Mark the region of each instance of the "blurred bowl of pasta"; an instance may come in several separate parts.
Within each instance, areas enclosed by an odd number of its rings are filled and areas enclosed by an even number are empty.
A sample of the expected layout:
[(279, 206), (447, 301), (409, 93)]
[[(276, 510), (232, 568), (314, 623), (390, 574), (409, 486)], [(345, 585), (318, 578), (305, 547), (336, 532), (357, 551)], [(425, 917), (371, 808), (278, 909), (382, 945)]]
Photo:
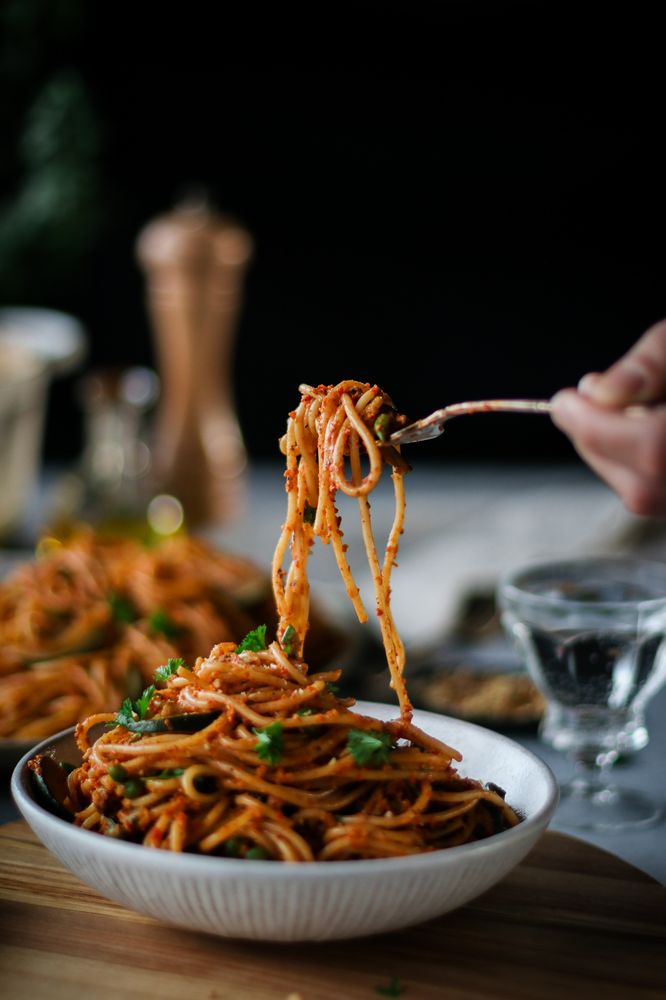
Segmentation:
[[(43, 742), (19, 762), (12, 776), (12, 792), (19, 810), (40, 840), (75, 876), (111, 900), (175, 926), (229, 938), (282, 941), (317, 941), (350, 938), (387, 932), (426, 921), (463, 906), (497, 884), (526, 856), (545, 830), (558, 802), (557, 784), (549, 768), (533, 754), (505, 736), (464, 721), (416, 711), (413, 722), (434, 736), (452, 743), (463, 753), (460, 774), (499, 784), (523, 820), (516, 826), (475, 842), (414, 855), (363, 860), (292, 863), (181, 853), (130, 843), (76, 826), (46, 810), (38, 801), (28, 764), (34, 753), (48, 754), (61, 764), (77, 765), (82, 760), (71, 729)], [(356, 709), (382, 721), (396, 717), (396, 706), (359, 702)]]
[[(81, 523), (66, 537), (43, 536), (35, 551), (0, 558), (0, 770), (8, 770), (32, 745), (100, 711), (115, 711), (125, 697), (135, 697), (152, 678), (156, 668), (171, 657), (183, 657), (190, 664), (219, 641), (238, 640), (259, 624), (274, 628), (275, 610), (267, 572), (245, 556), (221, 550), (205, 540), (182, 534), (161, 539), (106, 533)], [(327, 610), (314, 608), (308, 640), (308, 654), (312, 665), (329, 663), (345, 653), (345, 633)]]

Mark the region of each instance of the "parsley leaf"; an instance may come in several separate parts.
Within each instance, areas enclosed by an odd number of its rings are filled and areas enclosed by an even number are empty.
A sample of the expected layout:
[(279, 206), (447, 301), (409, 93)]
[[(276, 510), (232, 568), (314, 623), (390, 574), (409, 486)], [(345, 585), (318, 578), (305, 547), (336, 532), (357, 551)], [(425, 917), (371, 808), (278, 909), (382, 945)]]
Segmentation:
[(162, 665), (156, 669), (154, 677), (156, 682), (165, 681), (170, 677), (176, 673), (180, 666), (185, 666), (185, 662), (183, 658), (169, 658), (166, 665)]
[(305, 524), (313, 525), (316, 517), (316, 508), (312, 506), (306, 502), (304, 507), (303, 520)]
[(238, 653), (245, 651), (260, 651), (267, 648), (266, 639), (266, 627), (265, 623), (250, 631), (236, 648), (235, 652)]
[(386, 763), (389, 758), (391, 739), (389, 733), (356, 729), (350, 729), (348, 737), (347, 746), (356, 763), (360, 765), (370, 764), (379, 765)]
[(287, 656), (291, 656), (294, 640), (298, 638), (296, 630), (292, 625), (288, 625), (283, 634), (281, 640), (281, 645)]
[(127, 727), (128, 723), (133, 723), (133, 704), (131, 698), (127, 697), (123, 701), (119, 710), (116, 714), (114, 720), (105, 724), (109, 728), (114, 728), (117, 726), (123, 726)]
[(135, 608), (131, 602), (122, 596), (115, 593), (108, 594), (107, 601), (112, 617), (116, 622), (128, 624), (134, 622), (138, 616)]
[(330, 693), (334, 695), (338, 695), (340, 690), (339, 686), (331, 682), (326, 682), (326, 690)]
[(155, 685), (151, 685), (146, 688), (138, 699), (134, 702), (133, 707), (140, 720), (145, 718), (155, 691)]
[(380, 995), (390, 997), (396, 997), (402, 995), (404, 992), (404, 987), (400, 980), (394, 975), (386, 986), (378, 986), (375, 988), (375, 992)]
[(253, 732), (257, 735), (258, 739), (255, 749), (260, 759), (268, 762), (274, 765), (279, 763), (282, 758), (284, 745), (283, 740), (283, 727), (281, 722), (275, 722), (263, 729), (253, 728)]
[(162, 609), (157, 609), (149, 616), (149, 624), (152, 631), (164, 634), (166, 638), (175, 638), (181, 631), (176, 624), (172, 621), (167, 612)]
[(184, 768), (171, 768), (162, 770), (162, 772), (156, 775), (147, 776), (147, 780), (166, 780), (177, 777), (180, 777), (184, 772)]

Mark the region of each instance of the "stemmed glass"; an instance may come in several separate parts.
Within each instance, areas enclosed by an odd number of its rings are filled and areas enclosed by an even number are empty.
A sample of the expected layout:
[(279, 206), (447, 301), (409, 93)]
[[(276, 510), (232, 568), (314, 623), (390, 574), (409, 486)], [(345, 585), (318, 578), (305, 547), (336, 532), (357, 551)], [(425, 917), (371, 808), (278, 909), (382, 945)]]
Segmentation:
[(546, 739), (557, 749), (566, 751), (575, 763), (574, 779), (563, 787), (558, 819), (573, 827), (610, 831), (651, 825), (661, 816), (661, 806), (643, 793), (611, 784), (609, 770), (623, 753), (641, 749), (649, 740), (644, 718), (644, 706), (666, 679), (666, 565), (627, 558), (586, 558), (525, 567), (509, 573), (500, 583), (498, 597), (504, 627), (524, 657), (531, 675), (548, 702)]

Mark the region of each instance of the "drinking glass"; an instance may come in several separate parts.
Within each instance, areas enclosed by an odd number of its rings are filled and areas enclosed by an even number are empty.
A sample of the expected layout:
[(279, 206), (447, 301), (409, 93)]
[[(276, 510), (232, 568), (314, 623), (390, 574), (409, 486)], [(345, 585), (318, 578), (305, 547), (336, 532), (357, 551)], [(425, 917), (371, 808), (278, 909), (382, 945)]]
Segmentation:
[(660, 819), (661, 805), (636, 790), (618, 787), (610, 782), (610, 769), (621, 754), (643, 748), (649, 740), (644, 717), (645, 705), (666, 679), (666, 565), (627, 558), (588, 558), (528, 566), (511, 572), (500, 582), (498, 597), (504, 627), (525, 659), (532, 678), (547, 700), (546, 739), (557, 749), (566, 751), (575, 763), (574, 778), (561, 789), (562, 797), (558, 818), (572, 827), (610, 831), (650, 825)]

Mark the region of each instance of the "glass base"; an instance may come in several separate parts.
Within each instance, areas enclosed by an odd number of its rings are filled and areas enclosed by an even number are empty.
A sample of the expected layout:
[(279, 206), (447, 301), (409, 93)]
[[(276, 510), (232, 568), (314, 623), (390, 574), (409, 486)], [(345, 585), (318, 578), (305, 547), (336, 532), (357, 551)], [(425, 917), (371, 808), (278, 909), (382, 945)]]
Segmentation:
[(639, 792), (611, 785), (607, 786), (592, 784), (579, 780), (575, 780), (561, 788), (561, 798), (556, 817), (558, 821), (573, 828), (609, 833), (650, 827), (659, 821), (663, 811), (660, 805), (647, 796)]

